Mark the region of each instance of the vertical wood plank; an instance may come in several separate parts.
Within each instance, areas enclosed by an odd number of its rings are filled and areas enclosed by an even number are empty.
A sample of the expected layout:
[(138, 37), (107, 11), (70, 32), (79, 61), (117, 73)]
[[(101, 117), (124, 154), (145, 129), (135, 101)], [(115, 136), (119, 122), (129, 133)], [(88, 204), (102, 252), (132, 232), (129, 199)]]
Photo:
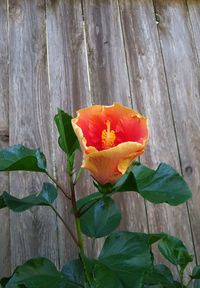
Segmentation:
[[(47, 3), (47, 24), (48, 46), (49, 72), (49, 79), (52, 111), (52, 118), (57, 112), (57, 107), (61, 108), (68, 113), (73, 115), (76, 110), (91, 104), (89, 90), (86, 53), (85, 47), (83, 23), (81, 1), (77, 0), (72, 0), (68, 1), (62, 0), (55, 1), (49, 0)], [(65, 188), (69, 189), (67, 182), (66, 171), (66, 161), (64, 153), (60, 149), (57, 143), (57, 133), (55, 125), (52, 123), (53, 127), (54, 155), (55, 175)], [(60, 265), (63, 265), (67, 260), (77, 258), (77, 250), (74, 243), (66, 231), (65, 232), (62, 222), (59, 226), (59, 232)], [(61, 196), (57, 207), (73, 230), (75, 225), (70, 210), (72, 205)], [(85, 172), (82, 179), (76, 189), (78, 199), (88, 193), (94, 192), (89, 178)], [(78, 158), (79, 166), (81, 162), (81, 153)], [(86, 245), (89, 252), (91, 245)]]
[[(50, 120), (50, 102), (48, 90), (46, 50), (45, 8), (45, 1), (33, 0), (12, 0), (9, 4), (10, 38), (10, 67), (9, 71), (10, 79), (10, 83), (9, 87), (10, 91), (10, 145), (21, 143), (30, 147), (41, 147), (47, 158), (49, 169), (51, 171), (52, 142)], [(38, 256), (45, 256), (57, 264), (58, 262), (57, 229), (56, 217), (50, 209), (45, 207), (36, 207), (24, 213), (17, 214), (11, 213), (11, 241), (12, 269), (27, 259)], [(12, 194), (18, 197), (24, 196), (33, 192), (37, 192), (41, 190), (43, 180), (48, 180), (41, 174), (37, 174), (16, 172), (10, 174), (10, 190)]]
[[(94, 103), (99, 104), (109, 105), (117, 101), (127, 106), (131, 106), (129, 81), (128, 77), (122, 36), (120, 24), (120, 19), (119, 15), (118, 2), (113, 0), (106, 1), (94, 0), (84, 0), (84, 12), (87, 41), (91, 88), (92, 97)], [(144, 202), (136, 193), (127, 193), (119, 196), (118, 202), (123, 215), (121, 225), (123, 229), (138, 231), (147, 231), (147, 223)]]
[[(200, 115), (199, 111), (200, 103), (200, 99), (199, 95), (200, 91), (199, 85), (200, 81), (199, 66), (197, 57), (195, 44), (193, 38), (189, 15), (185, 1), (164, 1), (155, 1), (155, 8), (160, 20), (158, 27), (166, 72), (169, 89), (175, 124), (181, 160), (183, 174), (186, 180), (189, 184), (193, 193), (193, 200), (188, 202), (196, 253), (199, 262), (200, 259), (200, 229), (199, 225), (200, 211), (199, 209), (200, 197), (199, 189), (200, 185), (200, 150), (199, 146), (200, 140)], [(183, 226), (185, 228), (185, 223), (182, 219)]]
[(200, 58), (200, 2), (197, 0), (187, 0), (187, 7), (189, 11), (190, 20), (191, 22), (193, 35), (196, 47), (196, 51), (198, 55), (199, 60)]
[[(8, 110), (8, 100), (9, 88), (8, 65), (8, 29), (7, 6), (7, 1), (0, 1), (0, 148), (5, 147), (9, 145)], [(0, 278), (10, 274), (10, 242), (9, 215), (9, 211), (5, 209), (0, 210), (0, 247)], [(9, 180), (8, 173), (0, 173), (0, 193), (4, 191), (9, 191)]]
[[(153, 6), (151, 1), (138, 0), (124, 1), (126, 0), (119, 1), (120, 5), (121, 16), (129, 74), (133, 102), (138, 108), (142, 112), (149, 118), (150, 128), (150, 138), (148, 148), (142, 159), (143, 162), (151, 167), (156, 167), (161, 162), (165, 162), (171, 165), (180, 171), (180, 166), (176, 140), (168, 92), (157, 30)], [(159, 232), (163, 231), (179, 237), (185, 242), (191, 252), (193, 252), (192, 240), (186, 204), (178, 207), (171, 207), (167, 205), (154, 205), (147, 202), (147, 208), (149, 228), (150, 232)], [(166, 50), (169, 48), (167, 44)], [(179, 224), (184, 222), (184, 225)]]

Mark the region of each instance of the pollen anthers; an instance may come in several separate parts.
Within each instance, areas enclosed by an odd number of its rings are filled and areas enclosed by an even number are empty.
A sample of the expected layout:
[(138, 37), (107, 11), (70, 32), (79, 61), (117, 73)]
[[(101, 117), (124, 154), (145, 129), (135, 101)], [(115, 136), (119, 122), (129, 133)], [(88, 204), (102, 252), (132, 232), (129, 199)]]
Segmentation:
[(106, 123), (106, 129), (103, 130), (102, 133), (101, 137), (102, 141), (102, 145), (104, 149), (107, 149), (113, 146), (114, 146), (115, 141), (116, 137), (115, 132), (114, 130), (110, 130), (110, 124), (111, 124), (109, 120), (107, 120)]

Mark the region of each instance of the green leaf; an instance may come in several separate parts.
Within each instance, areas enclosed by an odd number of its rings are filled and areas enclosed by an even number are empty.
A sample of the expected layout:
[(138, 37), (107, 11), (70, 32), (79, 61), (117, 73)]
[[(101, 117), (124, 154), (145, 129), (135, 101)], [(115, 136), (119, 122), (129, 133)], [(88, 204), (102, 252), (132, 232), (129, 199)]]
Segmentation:
[(167, 288), (173, 288), (175, 287), (174, 284), (173, 276), (171, 272), (167, 266), (161, 264), (153, 267), (154, 268), (146, 273), (148, 274), (145, 274), (144, 281), (145, 285), (151, 285), (150, 287), (152, 287), (152, 285), (161, 285), (160, 287)]
[(158, 246), (159, 249), (163, 256), (174, 265), (179, 265), (183, 271), (185, 268), (189, 262), (192, 262), (193, 258), (188, 252), (182, 241), (172, 236), (168, 235), (167, 235), (159, 241)]
[(93, 238), (97, 238), (105, 236), (109, 234), (118, 227), (119, 224), (121, 219), (121, 214), (117, 206), (113, 200), (109, 197), (104, 197), (96, 203), (81, 216), (80, 219), (81, 229), (84, 234), (88, 236)]
[(139, 193), (145, 199), (153, 203), (167, 203), (174, 206), (178, 205), (185, 202), (187, 200), (192, 196), (191, 192), (187, 184), (181, 176), (170, 166), (164, 163), (160, 164), (157, 170), (153, 170), (139, 163), (135, 163), (128, 171), (113, 187), (113, 191), (117, 192), (130, 191), (134, 191)]
[(71, 122), (72, 116), (63, 111), (59, 109), (58, 108), (58, 112), (56, 115), (54, 119), (55, 122), (59, 133), (59, 137), (58, 142), (60, 147), (67, 155), (69, 157), (74, 153), (76, 149), (79, 149), (79, 143), (75, 133), (74, 132)]
[(80, 287), (84, 287), (84, 269), (80, 259), (76, 259), (67, 263), (63, 266), (62, 271), (67, 277), (70, 281), (76, 283)]
[(49, 183), (44, 183), (43, 186), (42, 191), (38, 194), (33, 194), (28, 196), (21, 199), (15, 197), (5, 192), (1, 195), (0, 196), (0, 204), (3, 203), (4, 205), (0, 206), (0, 208), (8, 207), (11, 210), (15, 212), (22, 212), (33, 207), (34, 206), (50, 206), (54, 202), (57, 197), (57, 191), (54, 185), (53, 185)]
[(194, 281), (194, 283), (193, 288), (200, 288), (200, 280), (198, 279)]
[(64, 273), (57, 271), (56, 266), (47, 259), (43, 258), (36, 258), (28, 261), (24, 264), (16, 269), (11, 278), (6, 285), (5, 288), (14, 288), (18, 287), (35, 288), (44, 288), (48, 287), (55, 288), (81, 288), (70, 281)]
[(44, 154), (38, 149), (29, 149), (22, 145), (15, 145), (9, 147), (0, 149), (0, 171), (15, 171), (20, 170), (24, 171), (45, 172), (46, 166), (46, 160)]
[(99, 262), (100, 261), (95, 261), (95, 262), (92, 273), (93, 275), (92, 287), (99, 288), (105, 287), (114, 288), (124, 288), (124, 287), (116, 274), (106, 266)]
[(6, 286), (6, 285), (10, 279), (11, 277), (7, 278), (4, 278), (0, 279), (0, 287), (1, 287), (5, 288)]
[(192, 272), (191, 278), (194, 279), (200, 279), (200, 265), (196, 266), (195, 266)]
[(3, 192), (1, 196), (0, 194), (0, 209), (3, 208), (7, 206), (4, 200), (3, 195), (7, 192)]
[(144, 275), (152, 268), (152, 255), (149, 242), (149, 236), (144, 233), (120, 232), (114, 232), (108, 237), (107, 237), (99, 257), (99, 261), (106, 267), (115, 274), (124, 287), (129, 288), (137, 287), (138, 288), (142, 287)]
[(79, 209), (83, 209), (83, 208), (85, 209), (93, 203), (102, 198), (103, 198), (103, 195), (101, 193), (97, 192), (95, 193), (93, 193), (79, 199), (76, 204), (77, 204), (77, 208)]

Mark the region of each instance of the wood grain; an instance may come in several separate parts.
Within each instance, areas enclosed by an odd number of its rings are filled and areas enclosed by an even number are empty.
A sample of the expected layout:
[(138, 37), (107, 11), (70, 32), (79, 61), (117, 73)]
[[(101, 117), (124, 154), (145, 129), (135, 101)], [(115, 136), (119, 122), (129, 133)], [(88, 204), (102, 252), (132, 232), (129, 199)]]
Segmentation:
[[(155, 1), (155, 8), (160, 18), (160, 22), (158, 26), (167, 78), (175, 124), (183, 174), (192, 189), (193, 195), (193, 200), (188, 202), (196, 253), (198, 260), (200, 259), (200, 237), (199, 222), (200, 212), (199, 208), (200, 198), (199, 190), (200, 184), (200, 150), (199, 146), (200, 140), (200, 130), (199, 126), (200, 120), (199, 106), (200, 108), (199, 85), (200, 81), (199, 66), (196, 52), (196, 48), (193, 42), (193, 37), (189, 15), (185, 1), (174, 2), (168, 1)], [(185, 223), (182, 219), (183, 226), (185, 228)]]
[[(124, 36), (131, 90), (134, 105), (149, 118), (150, 138), (148, 148), (141, 160), (143, 162), (151, 167), (157, 167), (160, 162), (165, 162), (171, 165), (180, 171), (180, 166), (176, 140), (169, 98), (168, 97), (168, 91), (163, 64), (156, 24), (153, 6), (151, 1), (141, 1), (137, 0), (127, 1), (119, 1)], [(174, 208), (167, 205), (153, 205), (147, 202), (147, 209), (149, 228), (150, 232), (159, 232), (164, 231), (181, 238), (186, 244), (192, 253), (193, 247), (188, 215), (186, 205), (182, 205)], [(169, 42), (164, 49), (168, 50)], [(184, 226), (179, 224), (184, 222)], [(158, 255), (158, 260), (162, 259)]]
[[(48, 48), (49, 70), (49, 80), (52, 112), (52, 118), (57, 112), (57, 107), (61, 108), (68, 113), (73, 115), (77, 109), (87, 106), (91, 103), (89, 90), (87, 64), (83, 25), (82, 10), (81, 1), (68, 1), (60, 0), (58, 1), (48, 1), (47, 10), (47, 26)], [(55, 175), (62, 184), (68, 189), (68, 180), (66, 176), (66, 162), (64, 152), (61, 151), (57, 143), (57, 132), (54, 123), (51, 122), (53, 129), (54, 157)], [(69, 259), (77, 258), (77, 250), (69, 234), (64, 230), (62, 222), (58, 229), (60, 256), (60, 262), (61, 266)], [(57, 208), (74, 230), (74, 222), (70, 210), (72, 204), (61, 197), (58, 203)], [(84, 174), (76, 190), (78, 198), (92, 192), (91, 182), (88, 175)], [(79, 153), (77, 158), (79, 166), (81, 163), (81, 154)], [(87, 245), (88, 253), (91, 249), (91, 245)]]
[[(0, 1), (0, 148), (5, 147), (9, 145), (9, 131), (8, 110), (9, 88), (8, 65), (8, 29), (7, 6), (7, 1)], [(0, 248), (0, 278), (10, 274), (10, 229), (9, 224), (10, 218), (8, 209), (0, 210)], [(9, 180), (8, 173), (0, 173), (0, 193), (4, 191), (9, 191)]]
[[(84, 15), (87, 39), (87, 44), (89, 64), (92, 98), (94, 103), (108, 105), (116, 101), (131, 107), (130, 90), (127, 69), (120, 23), (119, 11), (117, 1), (108, 0), (110, 1), (86, 0), (84, 3)], [(147, 225), (144, 201), (138, 197), (138, 195), (134, 193), (127, 193), (120, 196), (118, 200), (123, 217), (122, 216), (121, 228), (136, 231), (147, 231)]]
[[(200, 5), (198, 0), (30, 0), (1, 0), (0, 5), (0, 147), (21, 143), (33, 148), (41, 147), (47, 156), (49, 171), (69, 190), (65, 167), (65, 155), (57, 145), (57, 133), (53, 118), (58, 107), (74, 115), (76, 110), (92, 103), (109, 105), (116, 101), (134, 108), (148, 117), (150, 125), (150, 141), (146, 152), (140, 161), (154, 168), (162, 161), (169, 163), (183, 174), (193, 192), (193, 200), (188, 202), (188, 207), (184, 205), (175, 208), (165, 205), (154, 205), (144, 202), (137, 194), (129, 193), (117, 197), (123, 216), (120, 228), (136, 231), (145, 231), (156, 232), (165, 231), (182, 239), (191, 253), (196, 253), (197, 260), (200, 261), (200, 230), (199, 226), (200, 212), (199, 206), (200, 200), (200, 130), (199, 126), (200, 120)], [(8, 275), (15, 267), (31, 257), (45, 256), (61, 267), (66, 261), (77, 257), (77, 249), (61, 223), (48, 208), (36, 208), (22, 214), (11, 214), (5, 209), (0, 212), (0, 248), (0, 277)], [(21, 197), (40, 190), (43, 180), (47, 180), (43, 175), (17, 172), (12, 174), (0, 173), (0, 192), (7, 190), (16, 196)], [(88, 173), (84, 172), (76, 189), (78, 198), (95, 191)], [(71, 227), (75, 227), (70, 212), (71, 206), (61, 195), (56, 204), (57, 208)], [(103, 241), (98, 241), (95, 247), (96, 251), (92, 251), (91, 241), (87, 240), (85, 245), (88, 255), (97, 254)], [(77, 166), (81, 163), (81, 152), (76, 158)]]
[(193, 36), (193, 40), (196, 47), (196, 51), (199, 59), (200, 59), (200, 20), (199, 22), (200, 16), (200, 2), (197, 0), (187, 0), (187, 7), (189, 11), (190, 20), (192, 28)]
[[(33, 148), (40, 147), (46, 155), (50, 171), (52, 165), (51, 161), (52, 149), (51, 145), (52, 141), (51, 135), (50, 116), (50, 102), (48, 90), (46, 51), (45, 7), (45, 2), (30, 0), (18, 1), (14, 0), (9, 2), (10, 52), (10, 67), (9, 71), (10, 81), (9, 89), (10, 89), (9, 107), (10, 123), (9, 121), (10, 135), (10, 145), (20, 143)], [(11, 243), (12, 269), (31, 257), (44, 256), (50, 259), (58, 265), (57, 225), (56, 218), (50, 208), (42, 207), (38, 207), (23, 213), (17, 214), (11, 213)], [(20, 197), (41, 190), (43, 180), (48, 180), (41, 174), (37, 174), (16, 172), (10, 174), (10, 190), (13, 195)]]

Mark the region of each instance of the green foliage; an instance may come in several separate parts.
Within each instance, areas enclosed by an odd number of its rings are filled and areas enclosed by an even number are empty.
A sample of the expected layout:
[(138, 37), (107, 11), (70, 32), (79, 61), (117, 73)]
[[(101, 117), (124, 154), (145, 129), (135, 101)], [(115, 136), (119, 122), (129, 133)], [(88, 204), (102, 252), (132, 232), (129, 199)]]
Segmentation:
[(1, 195), (0, 196), (0, 208), (8, 207), (11, 210), (15, 212), (22, 212), (33, 207), (34, 206), (50, 206), (54, 202), (57, 197), (57, 191), (54, 185), (53, 185), (49, 183), (44, 183), (43, 186), (42, 191), (38, 194), (32, 194), (28, 196), (21, 199), (15, 197), (5, 192)]
[(159, 285), (159, 287), (168, 288), (174, 288), (174, 281), (173, 276), (171, 272), (167, 266), (160, 264), (161, 265), (156, 265), (154, 266), (146, 273), (143, 282), (144, 280), (144, 287), (151, 287), (155, 285)]
[(75, 153), (76, 149), (79, 149), (80, 147), (78, 140), (72, 126), (71, 119), (72, 121), (72, 116), (63, 111), (59, 109), (58, 108), (58, 113), (55, 115), (54, 120), (56, 124), (58, 131), (59, 135), (58, 142), (61, 149), (66, 153), (67, 157), (67, 170), (70, 174), (72, 170), (73, 170)]
[[(62, 221), (80, 249), (79, 254), (80, 258), (66, 263), (60, 273), (50, 261), (44, 258), (37, 258), (28, 261), (16, 269), (11, 277), (0, 280), (0, 287), (7, 288), (44, 288), (48, 287), (55, 288), (133, 288), (186, 288), (182, 281), (184, 269), (193, 259), (180, 239), (163, 233), (153, 234), (126, 232), (112, 232), (120, 225), (121, 214), (116, 204), (111, 197), (113, 193), (128, 191), (138, 192), (143, 198), (155, 204), (164, 203), (174, 206), (183, 203), (191, 197), (191, 193), (184, 179), (170, 166), (163, 163), (155, 170), (149, 168), (139, 163), (135, 162), (114, 186), (109, 183), (103, 186), (95, 182), (98, 192), (82, 198), (75, 203), (75, 191), (73, 186), (71, 190), (71, 199), (77, 226), (77, 239), (65, 221), (54, 208), (52, 204), (57, 197), (57, 189), (51, 184), (45, 182), (41, 192), (19, 199), (6, 192), (0, 195), (0, 209), (6, 207), (15, 212), (22, 212), (35, 206), (51, 206)], [(45, 155), (38, 149), (30, 149), (20, 144), (6, 148), (0, 149), (0, 171), (15, 171), (20, 170), (47, 173)], [(74, 164), (75, 151), (80, 148), (78, 140), (71, 124), (72, 116), (59, 109), (54, 119), (58, 130), (59, 136), (58, 142), (60, 147), (65, 153), (67, 157), (67, 170), (72, 186), (75, 181), (72, 173)], [(107, 236), (100, 254), (97, 259), (90, 259), (85, 256), (82, 247), (81, 231), (86, 235), (92, 238), (97, 238)], [(174, 280), (171, 272), (167, 266), (161, 264), (155, 265), (151, 245), (158, 241), (158, 247), (163, 256), (171, 263), (178, 267), (180, 274), (180, 283)], [(194, 281), (194, 288), (200, 288), (200, 266), (196, 266), (193, 270), (191, 277)]]
[(82, 263), (80, 259), (76, 259), (67, 263), (63, 266), (62, 271), (67, 277), (70, 281), (77, 284), (81, 287), (83, 287), (84, 283), (84, 269)]
[(152, 264), (152, 256), (149, 242), (144, 233), (122, 232), (114, 232), (108, 237), (105, 242), (101, 252), (99, 258), (100, 263), (104, 265), (108, 270), (115, 274), (115, 275), (123, 286), (121, 287), (132, 288), (135, 284), (135, 287), (142, 287), (143, 278), (145, 273), (151, 268)]
[(200, 280), (198, 279), (194, 281), (194, 285), (193, 288), (200, 288)]
[(113, 200), (109, 197), (104, 197), (97, 202), (91, 207), (82, 215), (80, 219), (81, 229), (84, 234), (93, 238), (97, 238), (105, 236), (109, 234), (118, 227), (119, 224), (121, 219), (121, 214), (117, 206)]
[(101, 193), (97, 192), (95, 193), (93, 193), (81, 198), (77, 201), (77, 207), (82, 210), (84, 210), (88, 208), (92, 203), (95, 203), (102, 198), (103, 198), (103, 195)]
[(195, 267), (194, 268), (192, 272), (191, 278), (194, 279), (200, 279), (200, 265), (199, 265)]
[(61, 149), (66, 153), (68, 157), (72, 155), (75, 151), (75, 150), (80, 148), (79, 143), (75, 133), (74, 132), (71, 122), (72, 116), (63, 111), (59, 109), (58, 108), (58, 112), (55, 117), (54, 120), (56, 124), (59, 134), (58, 142)]
[(159, 242), (158, 246), (160, 251), (165, 258), (173, 264), (179, 266), (180, 266), (181, 269), (184, 270), (188, 263), (191, 262), (192, 262), (193, 258), (188, 252), (182, 241), (172, 236), (168, 235), (164, 236)]
[(187, 200), (192, 196), (191, 192), (187, 184), (181, 176), (170, 166), (164, 163), (160, 164), (157, 170), (153, 170), (139, 163), (135, 163), (127, 172), (126, 174), (122, 176), (118, 182), (114, 185), (113, 190), (114, 192), (133, 191), (137, 192), (145, 199), (151, 202), (156, 204), (163, 203), (167, 203), (173, 206), (175, 206), (185, 202)]
[(15, 287), (38, 288), (50, 287), (53, 288), (77, 288), (81, 286), (69, 280), (65, 274), (61, 272), (57, 271), (56, 266), (47, 259), (43, 258), (36, 258), (28, 261), (21, 266), (17, 267), (12, 276), (5, 286), (5, 288), (17, 288)]
[(20, 170), (24, 171), (45, 172), (46, 170), (46, 160), (44, 154), (38, 149), (30, 149), (22, 145), (15, 145), (6, 148), (0, 149), (0, 171), (15, 171)]

